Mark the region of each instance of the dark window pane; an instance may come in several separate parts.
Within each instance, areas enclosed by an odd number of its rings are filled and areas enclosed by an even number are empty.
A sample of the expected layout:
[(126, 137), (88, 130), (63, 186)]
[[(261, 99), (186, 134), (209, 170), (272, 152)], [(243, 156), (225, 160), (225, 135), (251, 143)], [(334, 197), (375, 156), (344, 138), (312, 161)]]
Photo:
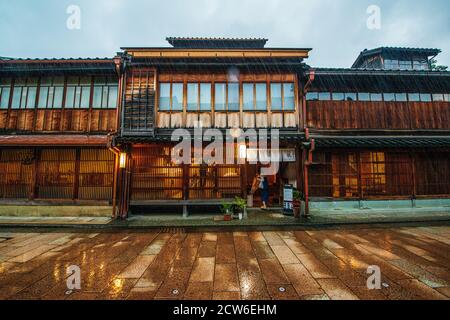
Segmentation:
[(391, 93), (384, 93), (383, 95), (384, 101), (391, 102), (395, 102), (395, 94)]
[(244, 83), (243, 86), (243, 110), (248, 111), (253, 111), (254, 109), (254, 95), (253, 88), (254, 88), (253, 84), (249, 83)]
[(331, 97), (329, 92), (320, 92), (319, 95), (319, 100), (323, 101), (327, 101), (331, 100), (330, 97)]
[(162, 111), (170, 111), (170, 83), (160, 83), (159, 90), (159, 110)]
[(261, 83), (257, 83), (256, 86), (256, 110), (261, 111), (266, 111), (267, 109), (267, 88), (266, 84)]
[(271, 110), (274, 111), (281, 111), (282, 109), (282, 96), (281, 92), (282, 84), (280, 83), (271, 83), (270, 87), (271, 93)]
[(200, 86), (200, 111), (210, 111), (211, 109), (211, 98), (212, 100), (211, 93), (211, 84), (209, 83), (201, 83)]
[(420, 100), (420, 95), (418, 94), (408, 94), (408, 98), (410, 102), (419, 102)]
[(198, 111), (198, 84), (196, 83), (188, 83), (187, 86), (187, 111)]
[(224, 83), (216, 83), (215, 86), (215, 110), (218, 111), (226, 111), (226, 84)]
[(183, 89), (183, 83), (173, 83), (172, 86), (172, 111), (183, 111), (183, 96), (184, 98)]
[(344, 93), (332, 93), (332, 100), (337, 101), (344, 101), (345, 97)]
[(361, 101), (370, 101), (370, 94), (368, 93), (358, 93), (358, 100)]
[(228, 86), (228, 111), (239, 111), (240, 109), (239, 96), (239, 83), (229, 83)]
[(395, 94), (395, 100), (398, 102), (406, 102), (407, 100), (407, 94), (405, 93), (399, 93)]
[(315, 101), (319, 100), (319, 97), (317, 92), (308, 92), (306, 96), (306, 100), (311, 101)]
[(285, 83), (283, 84), (284, 104), (284, 110), (287, 111), (294, 111), (295, 109), (295, 87), (294, 83)]

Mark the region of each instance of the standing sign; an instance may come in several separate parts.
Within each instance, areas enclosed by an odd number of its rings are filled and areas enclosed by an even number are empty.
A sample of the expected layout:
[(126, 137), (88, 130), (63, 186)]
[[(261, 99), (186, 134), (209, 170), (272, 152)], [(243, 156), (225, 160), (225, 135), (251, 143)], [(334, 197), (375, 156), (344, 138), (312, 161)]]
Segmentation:
[(294, 214), (293, 207), (293, 192), (294, 190), (293, 185), (285, 185), (283, 195), (284, 193), (283, 202), (283, 213), (286, 215), (292, 215)]

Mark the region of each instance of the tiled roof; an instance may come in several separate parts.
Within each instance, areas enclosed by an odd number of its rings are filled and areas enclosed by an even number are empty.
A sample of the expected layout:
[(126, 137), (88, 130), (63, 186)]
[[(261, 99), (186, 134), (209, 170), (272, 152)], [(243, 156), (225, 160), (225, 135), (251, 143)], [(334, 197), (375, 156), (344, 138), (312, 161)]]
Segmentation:
[(314, 137), (317, 148), (326, 148), (330, 147), (337, 148), (362, 147), (381, 147), (390, 148), (405, 147), (416, 148), (439, 147), (450, 147), (450, 136), (436, 136), (392, 137), (374, 137), (366, 136), (368, 137), (358, 136), (347, 136), (343, 137)]
[(165, 39), (174, 47), (177, 48), (244, 48), (246, 49), (251, 48), (264, 48), (265, 44), (267, 43), (268, 39), (260, 38), (218, 38), (196, 37), (169, 37)]

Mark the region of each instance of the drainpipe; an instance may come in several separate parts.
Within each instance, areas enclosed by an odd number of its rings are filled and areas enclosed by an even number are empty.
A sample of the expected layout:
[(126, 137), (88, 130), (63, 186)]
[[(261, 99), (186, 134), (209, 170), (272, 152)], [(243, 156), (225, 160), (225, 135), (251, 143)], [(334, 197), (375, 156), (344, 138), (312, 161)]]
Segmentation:
[[(117, 211), (116, 213), (117, 205), (117, 196), (118, 178), (119, 168), (120, 154), (121, 150), (114, 146), (109, 142), (108, 143), (108, 148), (115, 156), (114, 169), (113, 190), (112, 207), (113, 205), (112, 213), (112, 217), (113, 219), (117, 218)], [(109, 137), (108, 141), (110, 141), (110, 134)]]
[(309, 216), (309, 166), (312, 165), (313, 161), (313, 153), (315, 150), (315, 141), (314, 139), (310, 139), (309, 134), (309, 129), (307, 128), (306, 127), (305, 132), (306, 139), (310, 141), (310, 147), (307, 151), (305, 148), (303, 155), (304, 153), (303, 159), (304, 167), (303, 165), (304, 177), (304, 185), (305, 205), (305, 217)]

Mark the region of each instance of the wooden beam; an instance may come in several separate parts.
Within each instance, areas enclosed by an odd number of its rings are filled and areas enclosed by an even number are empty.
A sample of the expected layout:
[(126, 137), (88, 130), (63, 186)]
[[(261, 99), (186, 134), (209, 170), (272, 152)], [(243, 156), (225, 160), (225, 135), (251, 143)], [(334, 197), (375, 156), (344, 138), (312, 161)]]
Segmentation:
[(106, 146), (108, 137), (105, 135), (69, 135), (54, 134), (50, 135), (0, 135), (0, 147), (13, 146), (11, 147), (18, 146), (81, 146), (79, 145), (88, 146)]

